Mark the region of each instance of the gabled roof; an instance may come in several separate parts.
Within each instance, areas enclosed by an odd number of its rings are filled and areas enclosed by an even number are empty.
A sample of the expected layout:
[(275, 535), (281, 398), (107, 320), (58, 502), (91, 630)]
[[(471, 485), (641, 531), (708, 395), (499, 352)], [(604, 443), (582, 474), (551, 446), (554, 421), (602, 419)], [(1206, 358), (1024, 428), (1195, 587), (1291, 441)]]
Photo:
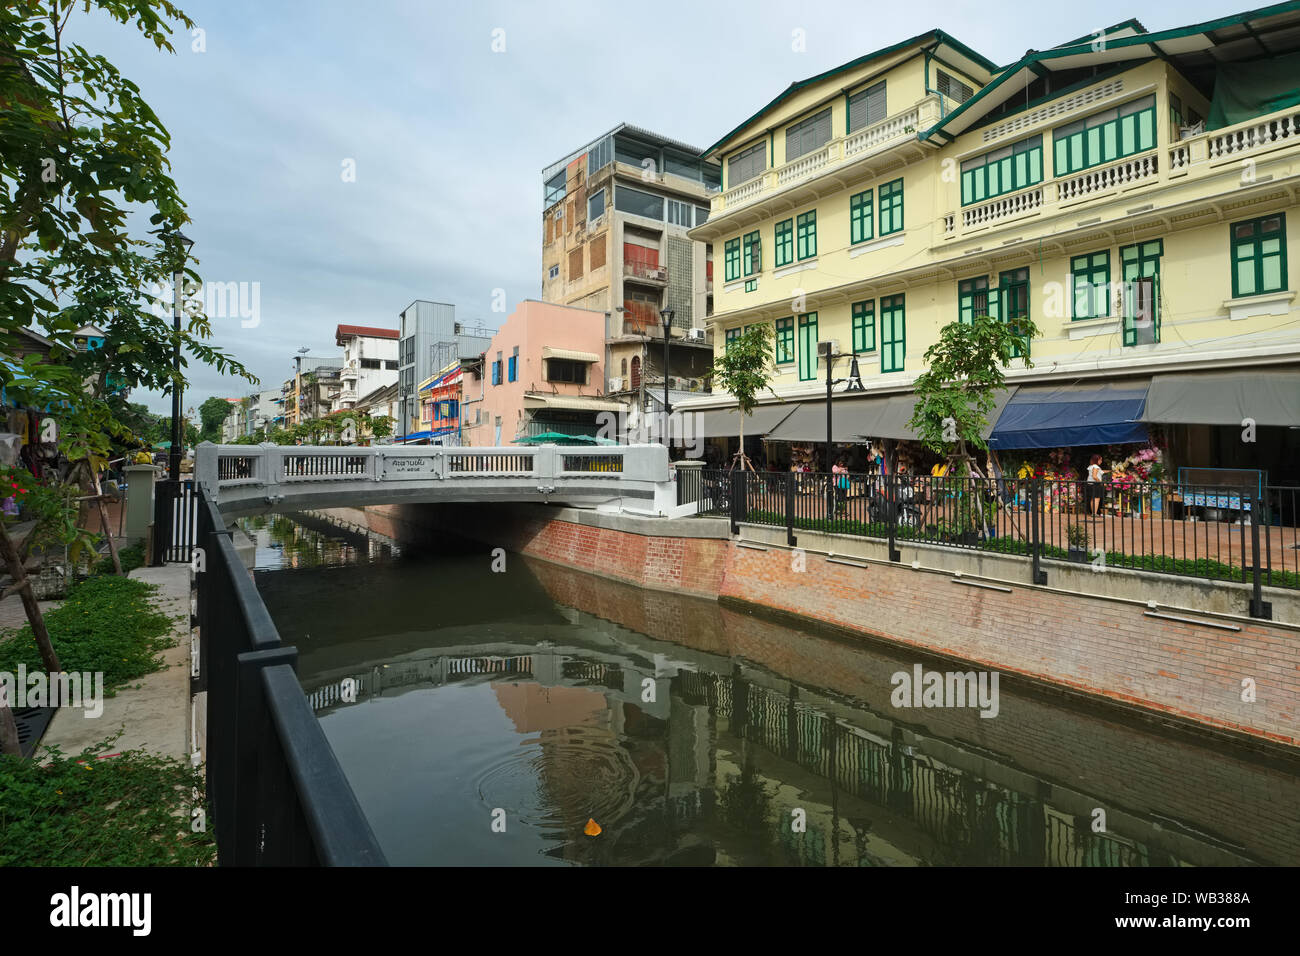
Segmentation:
[(844, 64), (803, 80), (794, 82), (781, 93), (705, 150), (700, 156), (707, 158), (742, 131), (796, 93), (803, 89), (908, 48), (929, 43), (944, 47), (948, 55), (963, 62), (954, 63), (954, 66), (972, 68), (977, 75), (981, 70), (991, 76), (998, 71), (997, 65), (955, 39), (941, 30), (934, 29), (859, 57)]
[(1158, 57), (1170, 61), (1180, 73), (1204, 92), (1212, 89), (1215, 70), (1219, 64), (1279, 55), (1300, 50), (1300, 0), (1291, 1), (1184, 27), (1149, 33), (1133, 20), (1119, 25), (1115, 36), (1108, 33), (1104, 44), (1096, 45), (1093, 35), (1046, 51), (1032, 51), (1002, 71), (986, 86), (935, 125), (920, 133), (918, 138), (944, 144), (977, 124), (991, 111), (1025, 90), (1036, 78), (1048, 73), (1092, 67), (1117, 67), (1123, 63)]

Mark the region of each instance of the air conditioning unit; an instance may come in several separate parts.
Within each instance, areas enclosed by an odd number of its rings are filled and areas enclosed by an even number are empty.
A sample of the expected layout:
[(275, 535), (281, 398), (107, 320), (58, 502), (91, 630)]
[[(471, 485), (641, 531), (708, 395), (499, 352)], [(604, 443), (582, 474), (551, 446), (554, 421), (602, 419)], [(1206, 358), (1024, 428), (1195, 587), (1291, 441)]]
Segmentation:
[(699, 328), (691, 328), (686, 330), (685, 337), (687, 341), (705, 341), (706, 337), (706, 330)]
[(666, 269), (660, 268), (647, 270), (647, 274), (649, 278), (657, 280), (666, 281), (667, 277)]
[(609, 379), (609, 390), (612, 392), (616, 392), (622, 390), (622, 378), (616, 377)]
[(840, 354), (839, 349), (838, 340), (823, 341), (818, 343), (818, 355), (823, 358), (829, 355), (835, 355)]

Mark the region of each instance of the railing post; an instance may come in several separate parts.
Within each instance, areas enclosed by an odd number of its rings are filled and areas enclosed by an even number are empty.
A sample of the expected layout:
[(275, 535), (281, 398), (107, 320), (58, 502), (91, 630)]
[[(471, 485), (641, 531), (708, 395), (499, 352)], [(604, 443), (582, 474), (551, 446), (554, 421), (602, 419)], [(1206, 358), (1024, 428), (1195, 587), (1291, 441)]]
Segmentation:
[(1262, 591), (1261, 556), (1259, 521), (1264, 520), (1263, 501), (1254, 497), (1251, 501), (1251, 515), (1250, 519), (1251, 531), (1252, 592), (1249, 608), (1249, 613), (1251, 617), (1267, 620), (1272, 620), (1271, 603), (1263, 600)]
[(745, 519), (744, 498), (747, 486), (746, 474), (743, 469), (738, 468), (730, 471), (731, 491), (730, 513), (731, 519), (731, 534), (735, 535), (739, 533), (739, 523)]
[(1041, 517), (1040, 513), (1042, 498), (1042, 479), (1034, 478), (1030, 485), (1030, 504), (1031, 508), (1030, 523), (1030, 547), (1032, 566), (1032, 583), (1038, 585), (1045, 585), (1047, 581), (1047, 573), (1041, 568), (1042, 530), (1040, 525)]
[(161, 567), (166, 563), (167, 555), (170, 549), (173, 532), (173, 524), (174, 504), (179, 481), (168, 478), (158, 482), (156, 488), (153, 533), (153, 543), (152, 566)]
[(260, 672), (265, 667), (277, 664), (296, 665), (297, 648), (282, 647), (237, 654), (235, 671), (235, 747), (233, 792), (232, 865), (247, 866), (290, 862), (282, 844), (286, 828), (291, 829), (294, 809), (287, 805), (296, 799), (283, 757), (275, 752), (279, 745), (267, 703)]
[(896, 563), (901, 561), (901, 553), (896, 546), (896, 535), (899, 510), (901, 499), (896, 475), (882, 476), (882, 492), (884, 496), (888, 529), (888, 560)]
[(785, 517), (787, 540), (788, 545), (793, 546), (797, 544), (797, 539), (794, 533), (795, 487), (795, 473), (787, 472), (785, 476)]

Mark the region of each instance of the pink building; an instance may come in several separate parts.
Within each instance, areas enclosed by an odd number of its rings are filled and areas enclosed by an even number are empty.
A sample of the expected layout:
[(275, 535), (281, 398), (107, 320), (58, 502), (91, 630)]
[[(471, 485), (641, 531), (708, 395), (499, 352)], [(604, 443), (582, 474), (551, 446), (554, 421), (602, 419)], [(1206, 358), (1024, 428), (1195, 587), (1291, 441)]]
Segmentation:
[(568, 435), (596, 435), (600, 428), (599, 413), (624, 411), (623, 404), (603, 397), (604, 372), (605, 313), (526, 299), (497, 331), (484, 355), (481, 402), (476, 410), (467, 389), (463, 443), (480, 447), (509, 445), (519, 439), (550, 432)]

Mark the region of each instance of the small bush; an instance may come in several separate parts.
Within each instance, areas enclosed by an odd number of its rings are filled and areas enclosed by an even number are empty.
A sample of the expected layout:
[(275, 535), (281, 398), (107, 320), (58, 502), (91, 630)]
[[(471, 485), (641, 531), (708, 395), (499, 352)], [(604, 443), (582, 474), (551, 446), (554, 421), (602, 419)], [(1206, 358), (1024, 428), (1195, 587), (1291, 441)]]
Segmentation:
[[(110, 575), (90, 578), (76, 586), (60, 606), (43, 616), (64, 671), (104, 672), (104, 689), (108, 690), (162, 669), (161, 652), (175, 643), (169, 639), (172, 620), (151, 605), (150, 596), (157, 588), (140, 580)], [(24, 625), (16, 634), (0, 642), (0, 671), (16, 672), (19, 664), (25, 664), (28, 671), (45, 670), (30, 625)]]

